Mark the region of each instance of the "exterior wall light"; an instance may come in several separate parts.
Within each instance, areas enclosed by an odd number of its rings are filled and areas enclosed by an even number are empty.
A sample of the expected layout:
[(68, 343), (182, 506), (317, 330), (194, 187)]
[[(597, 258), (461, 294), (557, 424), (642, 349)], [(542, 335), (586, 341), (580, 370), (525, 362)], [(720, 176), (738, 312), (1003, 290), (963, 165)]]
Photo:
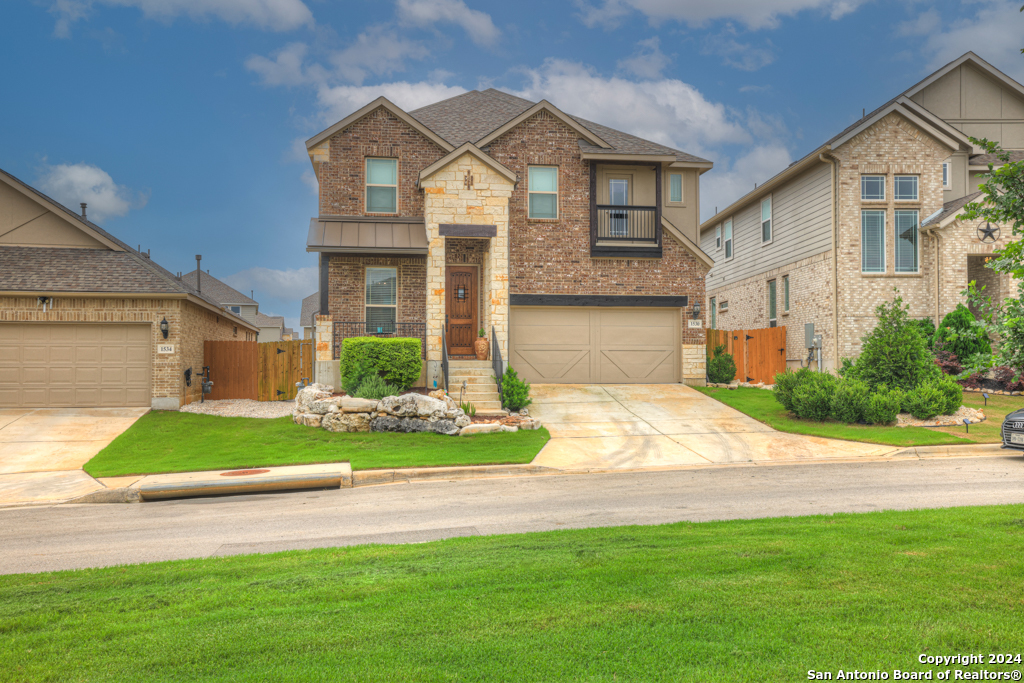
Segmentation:
[(699, 318), (701, 309), (701, 303), (698, 301), (696, 301), (693, 306), (692, 318), (696, 319)]
[(168, 339), (169, 329), (169, 324), (165, 317), (160, 323), (159, 328), (162, 333), (164, 339)]

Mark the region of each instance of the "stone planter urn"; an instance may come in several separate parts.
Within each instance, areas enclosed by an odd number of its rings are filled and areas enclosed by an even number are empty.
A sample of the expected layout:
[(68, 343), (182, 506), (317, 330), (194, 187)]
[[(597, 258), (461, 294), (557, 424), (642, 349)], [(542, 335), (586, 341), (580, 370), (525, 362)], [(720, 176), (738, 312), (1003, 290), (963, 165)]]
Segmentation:
[(489, 353), (489, 341), (486, 336), (485, 332), (482, 328), (479, 333), (479, 337), (474, 341), (474, 350), (477, 360), (487, 360)]

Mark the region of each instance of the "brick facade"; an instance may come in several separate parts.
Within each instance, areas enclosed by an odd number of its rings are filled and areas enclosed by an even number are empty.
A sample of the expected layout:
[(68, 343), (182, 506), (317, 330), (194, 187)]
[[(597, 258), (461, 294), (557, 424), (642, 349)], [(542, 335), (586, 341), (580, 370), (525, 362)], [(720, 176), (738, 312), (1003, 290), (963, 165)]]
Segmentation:
[(337, 255), (330, 255), (328, 267), (329, 281), (328, 304), (331, 316), (335, 322), (366, 322), (365, 305), (366, 267), (393, 267), (397, 269), (398, 282), (396, 322), (423, 323), (425, 319), (426, 273), (426, 258), (421, 256)]
[[(182, 403), (186, 404), (201, 398), (201, 382), (195, 378), (201, 372), (205, 363), (204, 356), (205, 341), (247, 341), (255, 339), (255, 333), (250, 333), (229, 318), (187, 301), (181, 302), (182, 312), (181, 320), (180, 347), (176, 349), (180, 364)], [(193, 378), (190, 386), (186, 387), (184, 383), (183, 374), (187, 368), (192, 368)], [(216, 376), (210, 378), (216, 382)]]

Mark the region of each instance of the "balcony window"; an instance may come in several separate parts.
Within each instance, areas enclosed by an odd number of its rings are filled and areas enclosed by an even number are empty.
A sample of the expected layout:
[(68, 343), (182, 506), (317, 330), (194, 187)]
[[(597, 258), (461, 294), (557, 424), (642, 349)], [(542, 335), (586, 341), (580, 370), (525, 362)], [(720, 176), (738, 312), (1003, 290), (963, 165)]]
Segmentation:
[(397, 268), (366, 268), (365, 315), (368, 334), (383, 333), (393, 333), (395, 329), (397, 302)]
[(397, 159), (366, 158), (366, 213), (397, 213)]
[(862, 262), (862, 273), (885, 273), (885, 211), (879, 210), (862, 210), (862, 236), (861, 240)]
[(528, 173), (528, 194), (529, 218), (556, 219), (558, 215), (558, 168), (553, 166), (530, 166)]
[(770, 196), (761, 201), (761, 216), (762, 244), (772, 242), (772, 199)]
[(895, 215), (895, 272), (900, 273), (917, 273), (919, 269), (918, 241), (918, 210), (896, 210)]
[(894, 181), (894, 198), (898, 201), (918, 201), (918, 176), (895, 176)]
[(885, 201), (885, 175), (863, 175), (861, 178), (861, 189), (862, 201)]
[(670, 194), (669, 201), (672, 203), (683, 203), (682, 178), (682, 174), (676, 173), (671, 173), (669, 176), (669, 196)]
[[(629, 203), (629, 180), (625, 178), (611, 178), (609, 182), (609, 205), (627, 207)], [(629, 218), (628, 209), (614, 210), (610, 211), (609, 220), (610, 236), (623, 238), (628, 236)]]

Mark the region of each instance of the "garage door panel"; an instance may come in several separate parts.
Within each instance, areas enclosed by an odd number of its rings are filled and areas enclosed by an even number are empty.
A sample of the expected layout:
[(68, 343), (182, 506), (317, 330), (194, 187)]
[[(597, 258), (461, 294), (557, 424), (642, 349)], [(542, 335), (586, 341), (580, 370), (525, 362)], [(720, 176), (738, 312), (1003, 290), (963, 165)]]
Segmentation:
[(671, 383), (675, 381), (673, 355), (670, 349), (626, 349), (612, 350), (602, 349), (601, 377), (603, 382), (618, 383), (644, 382), (649, 383)]
[(0, 407), (35, 407), (148, 406), (151, 401), (152, 325), (144, 324), (21, 323), (0, 323)]
[(526, 375), (540, 378), (534, 381), (558, 382), (571, 383), (586, 382), (591, 373), (590, 364), (591, 360), (589, 347), (576, 346), (567, 348), (547, 346), (533, 347), (529, 346), (517, 347), (514, 356), (516, 360), (512, 364), (520, 373), (520, 367)]

